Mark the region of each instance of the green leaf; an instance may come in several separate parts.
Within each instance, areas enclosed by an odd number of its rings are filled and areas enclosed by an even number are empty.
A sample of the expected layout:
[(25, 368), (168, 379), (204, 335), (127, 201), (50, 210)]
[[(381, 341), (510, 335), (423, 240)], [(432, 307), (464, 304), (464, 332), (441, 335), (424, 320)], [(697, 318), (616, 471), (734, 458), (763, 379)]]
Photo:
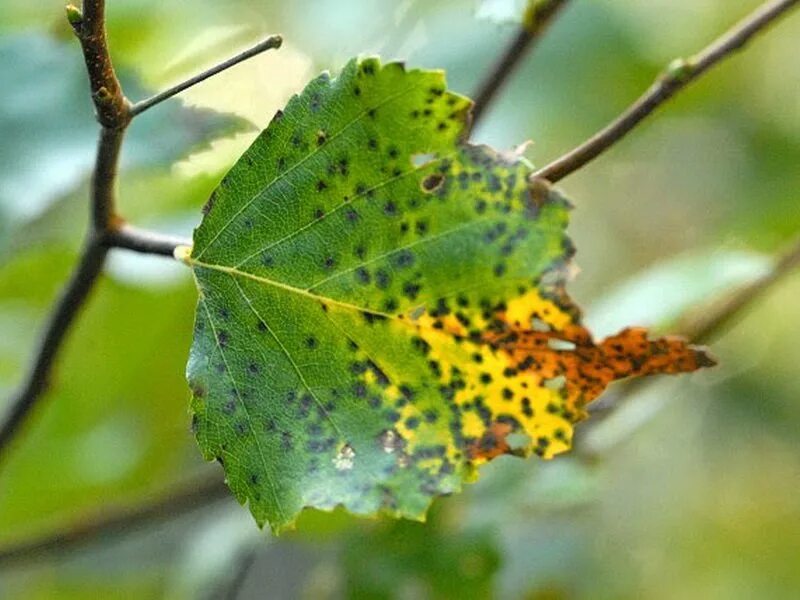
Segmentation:
[(291, 524), (302, 507), (332, 508), (340, 504), (356, 514), (386, 513), (420, 520), (434, 496), (458, 491), (463, 481), (474, 478), (475, 466), (503, 453), (550, 457), (569, 448), (573, 423), (585, 415), (583, 407), (613, 379), (633, 374), (687, 371), (711, 362), (706, 356), (673, 339), (649, 341), (644, 330), (632, 328), (595, 346), (563, 288), (573, 247), (565, 232), (569, 204), (552, 188), (528, 185), (526, 162), (465, 141), (470, 101), (445, 90), (444, 74), (367, 60), (350, 62), (336, 80), (325, 74), (316, 79), (275, 118), (212, 193), (186, 262), (192, 266), (200, 291), (194, 339), (187, 371), (193, 394), (194, 428), (205, 457), (223, 461), (231, 489), (262, 524), (268, 520), (275, 531)]

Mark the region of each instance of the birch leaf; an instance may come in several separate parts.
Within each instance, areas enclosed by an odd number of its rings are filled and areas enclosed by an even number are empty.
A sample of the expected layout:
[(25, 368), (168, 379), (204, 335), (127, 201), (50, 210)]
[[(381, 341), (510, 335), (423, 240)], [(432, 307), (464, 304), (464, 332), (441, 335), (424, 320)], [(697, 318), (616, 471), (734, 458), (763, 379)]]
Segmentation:
[(200, 295), (188, 371), (196, 436), (205, 457), (223, 462), (231, 489), (251, 510), (260, 526), (267, 522), (277, 531), (291, 524), (302, 507), (330, 509), (340, 504), (356, 514), (384, 513), (421, 520), (433, 497), (458, 491), (479, 465), (503, 453), (551, 457), (570, 448), (573, 424), (585, 416), (584, 407), (615, 379), (635, 375), (692, 371), (711, 362), (704, 352), (675, 339), (649, 340), (643, 329), (629, 329), (596, 345), (581, 323), (579, 312), (563, 291), (573, 249), (565, 232), (569, 205), (556, 190), (526, 183), (530, 168), (524, 160), (465, 142), (471, 101), (446, 90), (443, 74), (365, 59), (351, 61), (336, 79), (322, 74), (288, 104), (234, 166), (211, 197), (185, 260), (193, 269)]

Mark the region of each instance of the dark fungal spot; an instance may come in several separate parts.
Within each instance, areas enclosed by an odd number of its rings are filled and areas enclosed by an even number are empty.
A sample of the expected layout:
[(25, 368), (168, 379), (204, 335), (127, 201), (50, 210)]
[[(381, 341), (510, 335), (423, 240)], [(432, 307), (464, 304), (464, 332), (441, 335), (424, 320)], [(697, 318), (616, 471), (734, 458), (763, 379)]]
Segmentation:
[(399, 153), (398, 149), (393, 146), (389, 148), (388, 153), (389, 158), (394, 159), (398, 157)]
[(395, 267), (400, 268), (406, 268), (412, 266), (414, 262), (414, 256), (412, 252), (404, 249), (404, 250), (397, 252), (393, 257), (392, 261)]
[(327, 269), (331, 269), (335, 266), (336, 262), (334, 257), (332, 256), (328, 256), (324, 258), (323, 262), (323, 266)]
[(429, 408), (424, 411), (423, 415), (426, 422), (431, 423), (435, 423), (439, 416), (439, 412), (435, 409)]
[(325, 215), (325, 211), (321, 208), (317, 208), (314, 212), (314, 218), (317, 219), (322, 219)]
[(319, 180), (316, 185), (317, 192), (318, 191), (322, 191), (326, 189), (328, 187), (324, 180)]
[(229, 336), (227, 332), (223, 330), (219, 330), (217, 337), (218, 344), (222, 349), (228, 346)]
[(352, 222), (356, 222), (358, 220), (359, 216), (358, 212), (354, 209), (352, 208), (348, 208), (345, 212), (345, 216), (346, 220), (352, 223)]
[(371, 280), (371, 276), (369, 272), (366, 268), (362, 267), (358, 267), (355, 272), (356, 277), (359, 282), (365, 285), (369, 284)]
[(364, 246), (363, 245), (359, 245), (355, 247), (354, 251), (354, 255), (358, 258), (363, 260), (365, 258), (366, 254), (366, 250)]
[(260, 367), (255, 363), (250, 363), (248, 366), (248, 371), (252, 374), (258, 374), (260, 371)]
[(385, 301), (384, 306), (385, 311), (390, 313), (394, 312), (398, 309), (398, 305), (397, 300), (393, 298), (390, 298)]
[(422, 180), (421, 185), (422, 190), (427, 193), (431, 193), (440, 187), (443, 183), (445, 178), (442, 174), (438, 173), (434, 173), (427, 176)]
[(232, 399), (226, 402), (223, 406), (223, 412), (228, 415), (232, 415), (235, 411), (236, 407), (236, 400)]
[(420, 291), (421, 287), (420, 285), (412, 282), (406, 282), (403, 286), (403, 294), (407, 297), (412, 300), (416, 299)]
[(397, 205), (392, 201), (387, 201), (383, 207), (383, 212), (388, 216), (394, 216), (398, 214)]
[(375, 278), (376, 284), (379, 289), (384, 289), (388, 288), (391, 282), (391, 278), (389, 274), (386, 270), (382, 269), (378, 269), (375, 273)]
[(506, 265), (503, 263), (499, 263), (494, 266), (493, 271), (494, 275), (498, 277), (500, 277), (504, 275), (506, 271)]
[(353, 91), (354, 95), (359, 96), (361, 95), (361, 89), (360, 87), (356, 85)]
[(480, 374), (480, 379), (481, 383), (486, 384), (488, 384), (492, 382), (492, 377), (490, 373), (484, 372)]
[(416, 429), (419, 425), (421, 420), (417, 417), (410, 417), (405, 420), (405, 425), (408, 429), (412, 430)]
[(310, 349), (314, 349), (318, 347), (318, 341), (315, 336), (310, 336), (305, 339), (305, 343), (306, 347)]
[(426, 222), (422, 220), (415, 222), (415, 229), (417, 234), (419, 235), (423, 235), (427, 232), (428, 228), (428, 226)]
[(370, 61), (369, 62), (365, 61), (362, 65), (362, 72), (367, 75), (374, 75), (375, 71), (375, 67), (374, 62)]
[(368, 148), (371, 150), (376, 150), (378, 147), (378, 143), (376, 139), (374, 138), (370, 138), (367, 143)]
[(267, 331), (267, 325), (263, 321), (259, 320), (257, 324), (257, 329), (262, 333)]
[(321, 130), (318, 130), (316, 136), (316, 142), (318, 146), (322, 146), (327, 140), (327, 135), (325, 131)]
[(368, 117), (374, 119), (376, 116), (376, 112), (378, 111), (374, 108), (372, 108), (367, 111), (367, 113)]

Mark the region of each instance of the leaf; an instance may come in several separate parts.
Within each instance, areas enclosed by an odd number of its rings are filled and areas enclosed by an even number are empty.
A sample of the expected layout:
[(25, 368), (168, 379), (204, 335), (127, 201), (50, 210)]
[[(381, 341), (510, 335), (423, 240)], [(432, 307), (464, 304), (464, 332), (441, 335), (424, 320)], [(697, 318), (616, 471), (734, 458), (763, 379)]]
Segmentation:
[(289, 102), (231, 170), (211, 196), (186, 261), (193, 268), (200, 294), (188, 370), (197, 439), (206, 458), (223, 461), (230, 486), (241, 503), (247, 500), (258, 523), (279, 530), (291, 524), (302, 507), (332, 508), (340, 503), (356, 514), (387, 513), (421, 520), (433, 496), (454, 492), (475, 475), (476, 466), (504, 453), (550, 457), (569, 448), (573, 423), (585, 416), (584, 407), (614, 379), (636, 374), (689, 371), (712, 363), (705, 354), (676, 339), (648, 340), (643, 329), (628, 329), (596, 346), (563, 288), (573, 250), (565, 231), (569, 205), (556, 190), (527, 184), (528, 166), (520, 159), (465, 142), (470, 101), (445, 90), (443, 72), (404, 69), (402, 64), (352, 60), (335, 80), (323, 74)]

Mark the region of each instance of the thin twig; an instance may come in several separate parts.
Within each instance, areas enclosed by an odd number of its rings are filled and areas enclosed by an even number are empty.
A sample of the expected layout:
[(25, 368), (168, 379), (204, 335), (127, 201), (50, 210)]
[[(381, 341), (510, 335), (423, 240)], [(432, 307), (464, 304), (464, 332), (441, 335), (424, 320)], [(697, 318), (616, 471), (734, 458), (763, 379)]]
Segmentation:
[(554, 19), (570, 0), (540, 0), (532, 3), (523, 23), (491, 70), (479, 86), (474, 96), (474, 105), (472, 111), (472, 126), (474, 127), (521, 61), (543, 36)]
[(665, 102), (712, 67), (746, 45), (754, 35), (760, 32), (789, 10), (797, 5), (800, 0), (773, 0), (764, 4), (710, 45), (688, 60), (680, 59), (673, 61), (664, 73), (653, 83), (651, 87), (616, 119), (582, 144), (533, 174), (531, 178), (540, 178), (556, 182), (584, 166), (616, 143)]
[(278, 49), (282, 43), (282, 38), (277, 35), (272, 35), (261, 42), (239, 54), (189, 79), (151, 97), (133, 105), (131, 112), (133, 116), (139, 115), (150, 108), (195, 85), (221, 72), (270, 49)]
[(53, 553), (60, 553), (90, 544), (110, 535), (123, 535), (147, 525), (163, 522), (208, 504), (230, 498), (230, 491), (222, 481), (219, 473), (212, 477), (204, 476), (164, 494), (137, 503), (108, 507), (83, 516), (75, 520), (74, 524), (57, 532), (17, 543), (0, 550), (0, 566), (47, 556)]

